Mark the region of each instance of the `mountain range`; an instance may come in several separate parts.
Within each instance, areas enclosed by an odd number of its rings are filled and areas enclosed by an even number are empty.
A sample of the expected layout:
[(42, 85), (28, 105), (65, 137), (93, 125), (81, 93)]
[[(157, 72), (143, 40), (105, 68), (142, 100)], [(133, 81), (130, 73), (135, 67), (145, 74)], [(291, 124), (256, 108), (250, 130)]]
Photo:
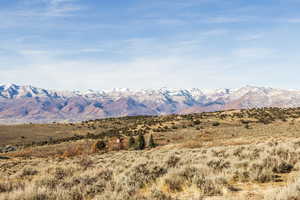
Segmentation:
[(146, 115), (183, 114), (231, 109), (240, 109), (262, 107), (300, 107), (300, 91), (296, 90), (288, 90), (265, 87), (246, 86), (238, 89), (224, 89), (208, 90), (195, 88), (193, 89), (170, 89), (164, 88), (156, 90), (147, 89), (143, 90), (118, 89), (94, 91), (95, 90), (79, 91), (62, 91), (48, 90), (31, 86), (21, 86), (13, 84), (0, 85), (0, 123), (4, 124), (11, 123), (47, 123), (57, 121), (68, 121), (68, 122), (102, 118), (127, 116)]

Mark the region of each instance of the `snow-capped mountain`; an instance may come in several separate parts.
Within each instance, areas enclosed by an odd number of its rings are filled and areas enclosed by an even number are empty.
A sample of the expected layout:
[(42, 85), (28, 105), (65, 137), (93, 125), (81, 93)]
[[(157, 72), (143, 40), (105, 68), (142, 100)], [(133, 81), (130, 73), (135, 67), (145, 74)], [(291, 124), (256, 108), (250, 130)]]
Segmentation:
[(146, 115), (177, 114), (230, 109), (235, 109), (259, 107), (296, 107), (300, 106), (300, 91), (294, 90), (287, 90), (262, 87), (247, 86), (236, 89), (224, 89), (210, 90), (194, 88), (192, 89), (172, 89), (164, 88), (156, 90), (147, 89), (143, 90), (132, 90), (125, 88), (117, 88), (110, 90), (104, 90), (96, 91), (92, 90), (82, 91), (62, 91), (48, 90), (30, 86), (20, 86), (13, 84), (7, 84), (5, 85), (0, 85), (0, 123), (36, 122), (69, 121), (75, 121), (99, 118), (139, 115)]

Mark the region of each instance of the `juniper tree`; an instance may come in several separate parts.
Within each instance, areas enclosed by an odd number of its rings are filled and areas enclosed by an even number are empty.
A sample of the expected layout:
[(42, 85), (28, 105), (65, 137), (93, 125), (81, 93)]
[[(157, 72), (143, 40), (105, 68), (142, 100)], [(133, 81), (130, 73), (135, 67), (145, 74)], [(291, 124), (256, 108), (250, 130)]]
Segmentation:
[(135, 138), (131, 136), (130, 137), (128, 143), (128, 148), (130, 148), (134, 147), (135, 143)]
[(93, 153), (94, 152), (105, 150), (106, 146), (106, 145), (105, 141), (101, 140), (100, 140), (98, 141), (97, 141), (93, 144), (92, 149)]
[(136, 149), (139, 150), (143, 150), (145, 147), (145, 139), (143, 135), (141, 134), (140, 133), (137, 140), (137, 144)]
[(156, 145), (153, 138), (152, 134), (151, 134), (148, 142), (148, 146), (151, 148), (155, 148), (156, 146)]
[(96, 145), (97, 149), (102, 150), (106, 148), (106, 143), (102, 140), (100, 140), (96, 142)]

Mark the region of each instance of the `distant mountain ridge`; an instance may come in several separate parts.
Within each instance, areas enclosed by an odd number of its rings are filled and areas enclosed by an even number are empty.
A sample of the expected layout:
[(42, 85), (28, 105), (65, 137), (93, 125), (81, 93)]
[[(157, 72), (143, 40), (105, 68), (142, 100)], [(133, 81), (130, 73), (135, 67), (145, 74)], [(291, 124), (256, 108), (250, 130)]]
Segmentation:
[(164, 88), (156, 90), (147, 89), (143, 90), (117, 89), (97, 91), (92, 90), (82, 91), (64, 91), (48, 90), (31, 86), (20, 86), (13, 84), (0, 85), (0, 123), (26, 123), (30, 122), (37, 123), (44, 123), (56, 121), (76, 121), (100, 118), (141, 115), (185, 114), (197, 112), (260, 107), (300, 107), (300, 91), (296, 90), (288, 90), (265, 87), (246, 86), (238, 89), (230, 89), (204, 90), (196, 88), (192, 89), (170, 89)]

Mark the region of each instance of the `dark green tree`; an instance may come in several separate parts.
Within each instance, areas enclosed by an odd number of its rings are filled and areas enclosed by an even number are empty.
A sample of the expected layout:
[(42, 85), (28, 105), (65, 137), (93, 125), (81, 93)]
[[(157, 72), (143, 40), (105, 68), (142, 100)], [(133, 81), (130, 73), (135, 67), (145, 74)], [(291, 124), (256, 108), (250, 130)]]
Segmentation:
[(137, 150), (141, 150), (145, 149), (146, 144), (145, 143), (145, 139), (143, 135), (141, 134), (140, 133), (137, 139), (137, 144), (136, 148)]
[(152, 134), (151, 134), (148, 142), (148, 146), (151, 148), (155, 148), (156, 146), (156, 145), (153, 138)]
[(135, 138), (132, 136), (131, 135), (128, 141), (128, 148), (133, 148), (135, 144)]
[(101, 140), (100, 140), (96, 142), (96, 145), (97, 149), (102, 150), (106, 148), (106, 144), (105, 141)]

